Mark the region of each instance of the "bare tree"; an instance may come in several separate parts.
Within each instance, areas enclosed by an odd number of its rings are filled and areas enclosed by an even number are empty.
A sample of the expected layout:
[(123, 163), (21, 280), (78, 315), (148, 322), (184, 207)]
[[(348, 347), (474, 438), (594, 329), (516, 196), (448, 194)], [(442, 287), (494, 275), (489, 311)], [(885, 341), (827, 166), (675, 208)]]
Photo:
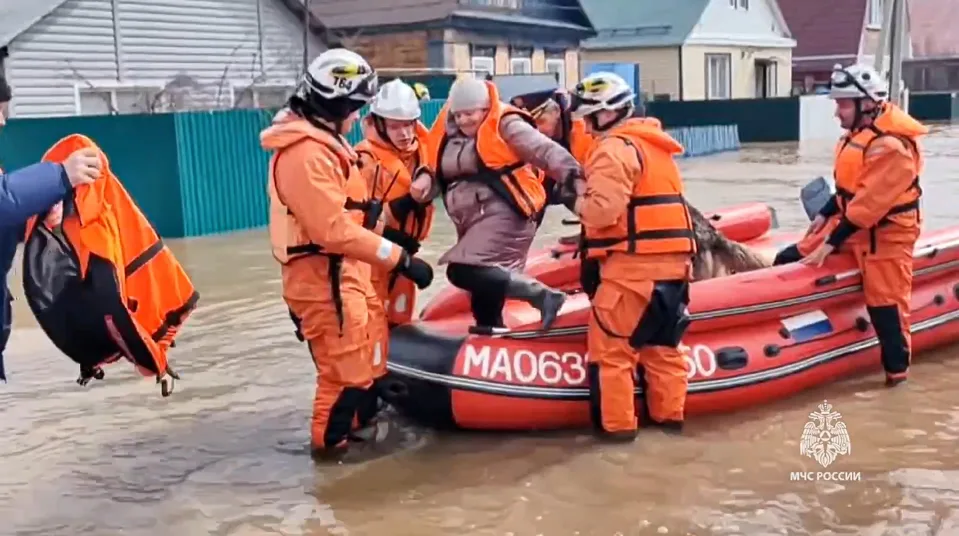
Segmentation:
[(100, 88), (94, 84), (81, 73), (73, 64), (69, 59), (65, 59), (66, 65), (71, 72), (75, 80), (84, 84), (89, 92), (104, 101), (109, 111), (110, 115), (116, 115), (119, 113), (113, 102), (112, 93), (106, 88)]

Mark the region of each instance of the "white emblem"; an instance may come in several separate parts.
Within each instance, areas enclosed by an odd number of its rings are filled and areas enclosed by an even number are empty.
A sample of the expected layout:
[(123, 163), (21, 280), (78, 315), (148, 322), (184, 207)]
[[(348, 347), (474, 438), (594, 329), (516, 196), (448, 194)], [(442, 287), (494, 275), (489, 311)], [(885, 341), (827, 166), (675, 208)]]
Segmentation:
[(819, 411), (815, 411), (809, 414), (811, 420), (805, 425), (800, 442), (800, 454), (813, 458), (824, 467), (828, 467), (840, 455), (848, 455), (851, 451), (851, 442), (846, 426), (841, 420), (841, 414), (833, 410), (833, 406), (824, 400), (818, 407)]

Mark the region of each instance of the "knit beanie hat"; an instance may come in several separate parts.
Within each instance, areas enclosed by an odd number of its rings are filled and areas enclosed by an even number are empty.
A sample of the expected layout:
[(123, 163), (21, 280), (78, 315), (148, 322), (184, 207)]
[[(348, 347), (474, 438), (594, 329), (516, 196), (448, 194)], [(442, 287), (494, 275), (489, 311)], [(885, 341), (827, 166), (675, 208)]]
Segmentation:
[(463, 77), (456, 80), (451, 87), (448, 97), (449, 108), (450, 112), (457, 112), (461, 111), (482, 109), (490, 107), (489, 93), (485, 84), (482, 80), (470, 77)]

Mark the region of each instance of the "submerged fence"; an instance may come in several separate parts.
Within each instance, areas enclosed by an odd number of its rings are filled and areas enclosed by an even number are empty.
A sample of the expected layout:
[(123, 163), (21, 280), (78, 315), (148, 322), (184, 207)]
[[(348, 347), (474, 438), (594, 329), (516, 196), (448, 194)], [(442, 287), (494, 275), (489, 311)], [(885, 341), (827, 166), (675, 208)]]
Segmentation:
[[(11, 120), (0, 136), (0, 166), (9, 171), (35, 162), (60, 138), (73, 133), (82, 133), (95, 140), (109, 157), (111, 167), (161, 235), (169, 238), (188, 237), (260, 227), (266, 224), (268, 214), (265, 175), (270, 155), (259, 146), (259, 134), (270, 122), (273, 113), (261, 110), (232, 110), (228, 111), (141, 115), (97, 116)], [(740, 144), (737, 125), (691, 125), (668, 130), (686, 147), (686, 157), (738, 149)], [(423, 122), (430, 126), (440, 111), (443, 101), (423, 102)], [(361, 139), (357, 127), (347, 137), (353, 144)]]

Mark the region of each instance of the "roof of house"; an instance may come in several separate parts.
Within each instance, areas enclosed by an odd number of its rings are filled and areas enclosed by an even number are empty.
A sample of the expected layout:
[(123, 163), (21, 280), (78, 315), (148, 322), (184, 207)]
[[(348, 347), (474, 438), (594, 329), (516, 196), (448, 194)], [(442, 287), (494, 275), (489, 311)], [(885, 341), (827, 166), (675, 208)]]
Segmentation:
[[(68, 0), (15, 0), (5, 2), (0, 8), (0, 47), (8, 45), (14, 39), (65, 3)], [(302, 13), (303, 0), (281, 0), (283, 4), (295, 12)], [(312, 21), (314, 29), (322, 29), (322, 24), (313, 17)]]
[(955, 31), (959, 23), (959, 12), (954, 4), (941, 0), (913, 0), (909, 2), (910, 27), (914, 58), (933, 57), (950, 57), (959, 56), (959, 32)]
[[(493, 11), (478, 7), (472, 10), (470, 1), (454, 0), (327, 0), (319, 1), (313, 0), (310, 5), (312, 13), (329, 29), (358, 29), (361, 34), (363, 28), (442, 21), (453, 16), (475, 19), (484, 19), (496, 22), (516, 23), (583, 31), (592, 31), (588, 27), (543, 17), (535, 17), (513, 11)], [(580, 9), (573, 1), (570, 6), (558, 6), (557, 9)]]
[(780, 9), (797, 44), (791, 55), (794, 61), (806, 57), (842, 55), (858, 56), (864, 26), (868, 0), (778, 0)]
[(0, 47), (8, 45), (12, 40), (63, 4), (67, 0), (32, 0), (28, 1), (15, 1), (3, 2), (4, 6), (0, 7)]
[(324, 0), (310, 2), (310, 11), (330, 29), (345, 28), (354, 28), (424, 22), (446, 19), (457, 9), (457, 0)]
[(679, 46), (685, 41), (702, 16), (710, 0), (639, 1), (635, 0), (581, 0), (582, 6), (598, 35), (583, 42), (582, 47), (586, 49), (600, 49), (669, 46)]

